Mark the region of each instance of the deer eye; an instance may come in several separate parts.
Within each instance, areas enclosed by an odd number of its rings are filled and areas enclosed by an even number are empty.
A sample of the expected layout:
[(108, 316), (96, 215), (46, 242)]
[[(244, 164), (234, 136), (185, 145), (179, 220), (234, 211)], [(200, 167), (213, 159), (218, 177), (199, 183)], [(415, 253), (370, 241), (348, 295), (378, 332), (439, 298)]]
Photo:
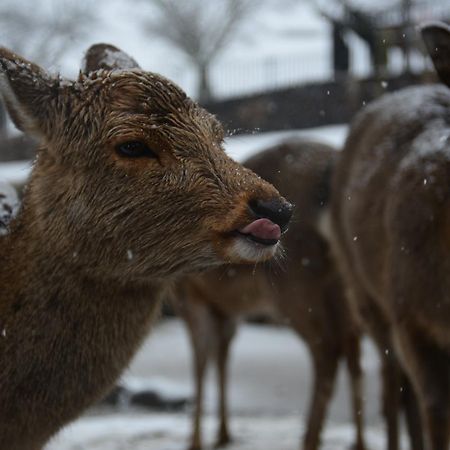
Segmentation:
[(145, 144), (139, 141), (129, 141), (117, 145), (116, 150), (120, 156), (131, 158), (140, 158), (144, 157), (149, 158), (157, 158), (157, 154), (153, 151)]

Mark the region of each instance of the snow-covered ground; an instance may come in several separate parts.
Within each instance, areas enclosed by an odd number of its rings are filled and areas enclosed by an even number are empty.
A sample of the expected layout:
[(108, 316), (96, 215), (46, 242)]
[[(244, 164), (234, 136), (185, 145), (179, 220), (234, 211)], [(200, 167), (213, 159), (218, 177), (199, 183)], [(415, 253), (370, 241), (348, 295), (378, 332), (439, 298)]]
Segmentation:
[[(240, 330), (232, 348), (230, 393), (231, 426), (235, 441), (229, 450), (296, 450), (305, 425), (305, 417), (310, 390), (311, 376), (307, 349), (292, 331), (286, 328), (269, 326), (243, 325)], [(190, 431), (190, 411), (175, 414), (124, 410), (107, 413), (91, 412), (61, 432), (49, 446), (47, 450), (180, 450), (186, 448)], [(172, 386), (174, 392), (192, 394), (193, 390), (190, 369), (190, 351), (186, 334), (180, 322), (172, 319), (160, 322), (135, 358), (124, 378), (147, 380), (164, 380), (164, 387)], [(346, 373), (341, 369), (324, 435), (324, 450), (342, 450), (350, 447), (353, 441), (354, 431), (352, 424)], [(366, 438), (372, 450), (384, 449), (384, 434), (379, 414), (378, 356), (370, 342), (365, 341), (363, 365), (366, 374), (365, 383)], [(207, 382), (206, 397), (205, 442), (209, 446), (213, 443), (216, 424), (214, 415), (215, 407), (215, 390), (213, 372)]]
[(258, 133), (247, 135), (240, 135), (229, 137), (226, 141), (225, 147), (228, 154), (236, 160), (241, 162), (255, 153), (275, 144), (281, 141), (298, 138), (302, 138), (316, 140), (334, 146), (338, 148), (342, 146), (346, 137), (348, 131), (348, 127), (343, 125), (333, 125), (331, 126), (325, 126), (308, 129)]

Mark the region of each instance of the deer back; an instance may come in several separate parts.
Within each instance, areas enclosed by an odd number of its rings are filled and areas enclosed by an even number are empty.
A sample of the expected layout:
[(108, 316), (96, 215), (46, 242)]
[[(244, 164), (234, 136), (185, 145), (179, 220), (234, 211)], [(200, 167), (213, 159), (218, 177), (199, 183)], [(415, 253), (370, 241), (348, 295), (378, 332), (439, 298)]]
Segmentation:
[[(363, 110), (353, 122), (334, 180), (333, 214), (335, 218), (337, 236), (356, 277), (370, 296), (376, 299), (387, 320), (391, 322), (401, 318), (419, 328), (430, 327), (438, 338), (449, 344), (448, 321), (450, 317), (450, 302), (444, 294), (450, 287), (447, 276), (449, 268), (448, 245), (450, 162), (450, 90), (446, 85), (416, 86), (386, 95)], [(448, 52), (435, 41), (430, 51), (442, 80), (449, 82)], [(438, 41), (443, 41), (442, 32), (447, 38), (447, 49), (450, 42), (450, 32), (438, 30)]]

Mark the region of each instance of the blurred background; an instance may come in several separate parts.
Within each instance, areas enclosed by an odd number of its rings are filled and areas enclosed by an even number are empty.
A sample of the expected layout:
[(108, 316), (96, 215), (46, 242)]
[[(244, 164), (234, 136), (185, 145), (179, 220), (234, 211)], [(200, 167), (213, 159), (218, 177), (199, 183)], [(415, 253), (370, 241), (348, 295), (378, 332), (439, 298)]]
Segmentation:
[[(356, 112), (368, 102), (386, 92), (413, 84), (433, 82), (435, 78), (416, 29), (420, 23), (435, 20), (450, 22), (450, 0), (263, 0), (0, 0), (0, 44), (65, 77), (77, 77), (84, 51), (94, 42), (109, 42), (133, 56), (145, 70), (157, 72), (174, 81), (221, 120), (227, 131), (226, 150), (240, 162), (250, 155), (287, 137), (300, 136), (312, 137), (339, 147), (345, 139), (348, 124)], [(107, 405), (96, 408), (56, 438), (50, 449), (186, 449), (190, 429), (189, 414), (193, 391), (190, 370), (190, 347), (182, 326), (177, 319), (165, 317), (155, 326), (153, 334), (124, 376), (122, 392), (116, 392)], [(298, 448), (311, 380), (308, 351), (291, 330), (279, 326), (247, 324), (242, 326), (232, 352), (230, 400), (232, 429), (237, 440), (232, 449), (290, 450)], [(16, 131), (0, 104), (0, 179), (22, 186), (30, 170), (36, 144)], [(384, 446), (378, 399), (378, 356), (369, 341), (364, 341), (365, 399), (368, 441), (374, 450)], [(352, 431), (346, 379), (341, 375), (324, 437), (324, 449), (343, 449), (352, 442)], [(206, 395), (205, 443), (210, 444), (214, 430), (215, 392), (209, 378)], [(139, 401), (131, 402), (135, 395), (142, 394)]]
[(301, 128), (347, 122), (361, 104), (382, 93), (420, 80), (430, 67), (415, 27), (426, 21), (450, 19), (450, 5), (448, 0), (280, 0), (213, 0), (206, 2), (199, 0), (98, 0), (94, 1), (82, 0), (2, 0), (0, 7), (0, 40), (2, 44), (64, 76), (76, 77), (84, 50), (93, 42), (109, 42), (133, 55), (144, 69), (160, 73), (178, 83), (188, 94), (206, 105), (226, 123), (230, 133), (236, 133)]

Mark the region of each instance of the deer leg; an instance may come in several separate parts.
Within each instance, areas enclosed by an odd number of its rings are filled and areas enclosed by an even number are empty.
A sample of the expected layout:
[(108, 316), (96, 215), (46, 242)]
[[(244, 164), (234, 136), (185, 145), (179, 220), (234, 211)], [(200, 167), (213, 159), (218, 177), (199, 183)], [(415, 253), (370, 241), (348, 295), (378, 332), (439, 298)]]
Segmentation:
[(406, 421), (411, 448), (413, 450), (424, 450), (424, 445), (423, 430), (419, 407), (417, 400), (417, 397), (408, 378), (405, 373), (403, 377), (402, 386), (402, 403), (405, 414)]
[(201, 425), (203, 410), (204, 379), (205, 371), (208, 360), (208, 351), (205, 349), (199, 349), (195, 352), (200, 352), (194, 358), (195, 395), (195, 402), (193, 420), (193, 428), (191, 440), (190, 450), (199, 450), (202, 448)]
[(385, 347), (383, 353), (381, 354), (382, 362), (382, 411), (387, 427), (387, 446), (388, 450), (398, 450), (399, 446), (399, 421), (400, 395), (400, 372), (397, 359), (391, 347)]
[(338, 353), (332, 353), (323, 348), (310, 349), (313, 358), (314, 372), (314, 384), (312, 396), (310, 400), (309, 413), (306, 433), (303, 440), (303, 450), (317, 450), (320, 443), (320, 436), (328, 406), (333, 390), (337, 370), (339, 355)]
[(218, 338), (217, 361), (217, 370), (219, 390), (219, 408), (218, 412), (219, 418), (219, 427), (217, 435), (216, 447), (221, 447), (230, 443), (231, 441), (228, 424), (228, 414), (227, 395), (228, 375), (227, 371), (228, 365), (230, 345), (236, 331), (236, 323), (233, 319), (219, 318), (217, 321)]
[(189, 301), (188, 307), (184, 308), (182, 313), (186, 323), (192, 345), (193, 353), (193, 372), (195, 383), (195, 398), (192, 427), (192, 433), (189, 450), (201, 450), (202, 446), (201, 425), (203, 411), (204, 377), (208, 362), (214, 351), (217, 340), (217, 335), (214, 316), (207, 306), (199, 302), (193, 301)]
[(363, 433), (364, 421), (362, 398), (363, 400), (362, 385), (362, 373), (361, 366), (360, 339), (360, 335), (354, 335), (347, 340), (345, 349), (346, 355), (346, 361), (350, 377), (350, 384), (353, 414), (353, 418), (355, 426), (356, 436), (355, 443), (353, 447), (356, 450), (365, 450), (365, 446)]
[(450, 442), (450, 360), (449, 355), (435, 344), (429, 341), (422, 331), (412, 333), (407, 330), (399, 329), (398, 334), (399, 341), (405, 366), (410, 376), (419, 400), (423, 421), (427, 436), (429, 450), (448, 450)]

